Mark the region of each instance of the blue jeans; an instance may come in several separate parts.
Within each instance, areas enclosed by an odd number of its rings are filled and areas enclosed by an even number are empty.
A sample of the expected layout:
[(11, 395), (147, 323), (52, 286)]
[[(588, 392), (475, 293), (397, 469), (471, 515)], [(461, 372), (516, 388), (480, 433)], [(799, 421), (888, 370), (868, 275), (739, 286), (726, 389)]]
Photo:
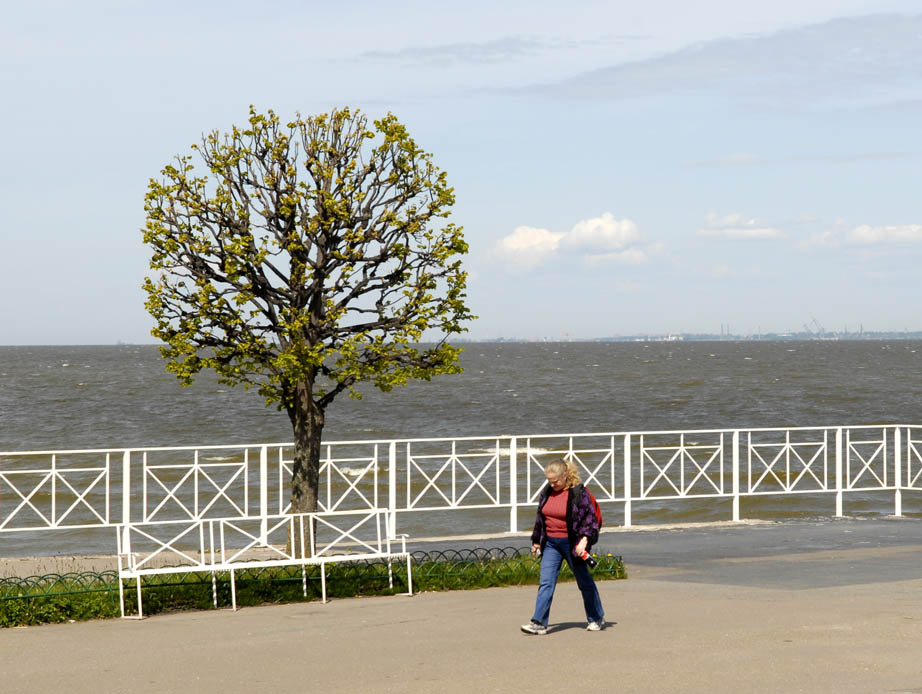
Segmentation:
[(546, 546), (542, 554), (539, 584), (534, 615), (532, 620), (547, 626), (552, 602), (562, 561), (566, 560), (573, 572), (582, 595), (587, 620), (591, 622), (601, 620), (604, 615), (599, 594), (593, 578), (585, 562), (572, 556), (568, 538), (554, 538), (548, 537)]

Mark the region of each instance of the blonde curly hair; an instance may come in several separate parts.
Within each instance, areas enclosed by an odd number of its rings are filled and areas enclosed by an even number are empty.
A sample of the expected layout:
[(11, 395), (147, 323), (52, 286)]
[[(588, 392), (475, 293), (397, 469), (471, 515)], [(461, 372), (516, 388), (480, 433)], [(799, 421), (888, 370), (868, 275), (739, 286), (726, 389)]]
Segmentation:
[(577, 485), (581, 482), (579, 471), (576, 465), (564, 459), (556, 459), (549, 462), (545, 465), (545, 474), (553, 472), (557, 476), (566, 475), (564, 488), (569, 489)]

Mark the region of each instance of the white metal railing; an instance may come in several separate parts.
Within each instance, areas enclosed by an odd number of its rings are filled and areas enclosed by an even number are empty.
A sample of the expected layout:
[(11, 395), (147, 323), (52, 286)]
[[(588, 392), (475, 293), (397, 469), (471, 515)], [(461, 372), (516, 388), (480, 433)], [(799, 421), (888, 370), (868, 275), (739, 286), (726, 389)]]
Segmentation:
[(406, 537), (402, 536), (397, 548), (392, 547), (392, 538), (386, 534), (387, 511), (382, 509), (322, 513), (269, 515), (264, 517), (242, 517), (131, 522), (115, 525), (121, 613), (126, 618), (125, 580), (135, 580), (137, 618), (143, 617), (142, 596), (142, 576), (204, 572), (211, 572), (213, 605), (218, 606), (216, 577), (218, 572), (229, 572), (233, 606), (236, 610), (235, 572), (239, 570), (291, 566), (301, 566), (303, 591), (307, 595), (307, 565), (320, 566), (322, 600), (326, 602), (326, 564), (370, 560), (383, 560), (387, 562), (389, 584), (393, 587), (392, 559), (402, 558), (407, 562), (407, 588), (412, 595), (411, 557), (406, 548)]
[[(124, 557), (126, 570), (150, 573), (175, 573), (180, 570), (193, 571), (212, 571), (258, 564), (264, 566), (289, 564), (344, 555), (384, 554), (390, 552), (390, 543), (383, 526), (386, 521), (386, 509), (305, 514), (272, 514), (266, 517), (198, 519), (187, 519), (116, 524), (118, 554)], [(297, 537), (305, 538), (305, 542), (292, 541)]]
[[(388, 509), (390, 536), (394, 536), (399, 515), (463, 510), (496, 509), (508, 512), (508, 530), (517, 531), (519, 507), (532, 507), (544, 483), (543, 465), (561, 456), (575, 463), (600, 503), (623, 506), (623, 525), (631, 526), (634, 504), (681, 504), (685, 500), (731, 500), (731, 518), (739, 521), (741, 498), (826, 494), (835, 496), (835, 515), (842, 516), (844, 496), (877, 491), (893, 492), (895, 515), (902, 515), (902, 492), (922, 490), (922, 426), (912, 425), (855, 426), (560, 434), (328, 442), (324, 444), (319, 509), (325, 512)], [(0, 532), (71, 528), (96, 528), (131, 522), (267, 517), (289, 512), (288, 491), (294, 447), (289, 443), (224, 446), (0, 452)]]

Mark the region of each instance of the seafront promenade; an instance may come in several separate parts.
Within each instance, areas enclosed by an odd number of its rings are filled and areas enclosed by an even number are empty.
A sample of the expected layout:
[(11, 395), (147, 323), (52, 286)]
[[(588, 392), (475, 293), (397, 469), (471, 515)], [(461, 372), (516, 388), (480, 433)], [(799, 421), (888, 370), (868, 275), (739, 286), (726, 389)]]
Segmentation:
[[(561, 584), (551, 615), (552, 630), (546, 637), (523, 636), (517, 626), (531, 615), (535, 590), (533, 586), (314, 603), (160, 615), (139, 622), (117, 620), (0, 630), (4, 692), (254, 692), (556, 692), (574, 686), (591, 691), (658, 692), (922, 692), (922, 518), (800, 520), (775, 523), (714, 524), (665, 528), (613, 529), (604, 533), (599, 548), (623, 555), (629, 580), (601, 582), (600, 587), (610, 626), (600, 633), (587, 633), (575, 584)], [(527, 536), (523, 535), (418, 543), (413, 548), (528, 545)]]

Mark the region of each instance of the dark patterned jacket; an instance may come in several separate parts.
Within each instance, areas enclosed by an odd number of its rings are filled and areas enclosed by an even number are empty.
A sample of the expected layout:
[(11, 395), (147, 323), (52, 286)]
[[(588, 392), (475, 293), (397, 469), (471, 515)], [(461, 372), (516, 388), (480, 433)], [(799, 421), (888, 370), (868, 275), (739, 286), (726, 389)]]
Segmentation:
[[(588, 493), (583, 485), (579, 484), (569, 489), (566, 518), (569, 542), (572, 549), (583, 536), (588, 537), (587, 550), (598, 541), (599, 526), (595, 513), (594, 507)], [(543, 491), (539, 500), (536, 520), (531, 539), (533, 544), (540, 544), (543, 552), (547, 541), (545, 522), (542, 510), (552, 490), (548, 485)]]

